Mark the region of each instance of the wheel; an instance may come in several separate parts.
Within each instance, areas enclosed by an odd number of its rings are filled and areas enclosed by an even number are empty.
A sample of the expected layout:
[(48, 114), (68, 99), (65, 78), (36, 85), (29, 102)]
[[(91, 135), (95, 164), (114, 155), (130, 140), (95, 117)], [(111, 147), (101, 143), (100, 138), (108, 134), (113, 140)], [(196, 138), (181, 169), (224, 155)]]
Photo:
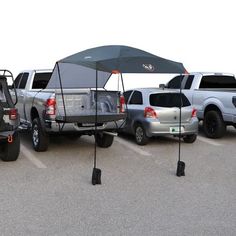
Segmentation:
[(193, 135), (187, 135), (183, 137), (183, 139), (185, 143), (192, 143), (196, 141), (197, 135), (195, 134), (191, 134)]
[(149, 139), (146, 135), (146, 134), (145, 130), (141, 124), (137, 124), (139, 125), (136, 125), (135, 130), (135, 139), (137, 144), (140, 145), (145, 145), (147, 144)]
[(47, 134), (46, 134), (42, 128), (39, 118), (35, 118), (33, 121), (32, 126), (32, 137), (31, 135), (33, 147), (35, 151), (40, 152), (46, 151), (48, 148), (49, 142), (49, 138)]
[(205, 133), (207, 137), (212, 138), (221, 138), (224, 134), (226, 130), (226, 126), (222, 118), (221, 114), (217, 111), (211, 110), (213, 111), (208, 111), (205, 115), (203, 123), (203, 127), (204, 133)]
[(112, 145), (114, 138), (114, 136), (102, 133), (98, 133), (96, 137), (96, 142), (99, 147), (106, 148), (110, 147)]
[(19, 133), (17, 132), (15, 132), (13, 136), (13, 141), (11, 143), (7, 142), (4, 145), (1, 154), (1, 159), (6, 162), (15, 161), (16, 161), (19, 155), (20, 149), (20, 140)]

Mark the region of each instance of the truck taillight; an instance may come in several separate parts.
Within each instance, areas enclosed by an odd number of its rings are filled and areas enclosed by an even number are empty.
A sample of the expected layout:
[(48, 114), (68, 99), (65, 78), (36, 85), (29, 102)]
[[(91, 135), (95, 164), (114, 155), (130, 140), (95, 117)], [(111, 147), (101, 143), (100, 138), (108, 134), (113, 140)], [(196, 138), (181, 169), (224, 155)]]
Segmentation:
[(197, 111), (194, 107), (192, 111), (191, 117), (196, 117), (197, 115)]
[(153, 108), (149, 107), (145, 107), (144, 113), (144, 117), (147, 118), (157, 118), (157, 114)]
[(125, 100), (124, 96), (120, 96), (120, 98), (119, 111), (122, 113), (126, 112), (125, 111)]
[(10, 108), (8, 115), (9, 113), (9, 119), (12, 120), (16, 120), (18, 115), (17, 109), (16, 108), (12, 108), (11, 110)]
[(46, 106), (46, 114), (49, 115), (55, 115), (56, 113), (56, 102), (55, 98), (51, 98), (47, 99), (45, 106)]

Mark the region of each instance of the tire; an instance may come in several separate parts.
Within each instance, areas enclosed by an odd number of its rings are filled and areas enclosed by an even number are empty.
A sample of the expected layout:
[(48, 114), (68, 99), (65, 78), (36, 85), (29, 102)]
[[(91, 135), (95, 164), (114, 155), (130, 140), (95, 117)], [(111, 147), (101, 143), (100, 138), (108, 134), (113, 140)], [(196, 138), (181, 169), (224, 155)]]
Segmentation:
[(205, 115), (203, 123), (203, 130), (207, 137), (215, 139), (217, 138), (221, 138), (225, 133), (226, 129), (226, 126), (222, 118), (221, 114), (217, 111), (211, 110), (213, 111), (208, 111)]
[(1, 154), (1, 157), (2, 161), (7, 162), (16, 161), (18, 158), (20, 150), (20, 137), (18, 132), (15, 132), (13, 136), (13, 142), (11, 143), (6, 142), (4, 145), (3, 150)]
[(136, 125), (135, 130), (135, 140), (138, 145), (145, 145), (147, 144), (149, 139), (146, 135), (146, 134), (145, 130), (141, 124), (137, 124), (139, 125)]
[(39, 118), (35, 118), (33, 121), (32, 125), (32, 129), (31, 136), (33, 147), (35, 151), (40, 152), (46, 151), (48, 149), (49, 141), (49, 136), (46, 134), (42, 128)]
[(102, 133), (98, 133), (96, 137), (96, 142), (99, 147), (106, 148), (110, 147), (112, 145), (114, 138), (114, 136)]
[(187, 143), (194, 143), (196, 141), (197, 135), (195, 134), (191, 134), (193, 135), (187, 135), (183, 137), (184, 142)]

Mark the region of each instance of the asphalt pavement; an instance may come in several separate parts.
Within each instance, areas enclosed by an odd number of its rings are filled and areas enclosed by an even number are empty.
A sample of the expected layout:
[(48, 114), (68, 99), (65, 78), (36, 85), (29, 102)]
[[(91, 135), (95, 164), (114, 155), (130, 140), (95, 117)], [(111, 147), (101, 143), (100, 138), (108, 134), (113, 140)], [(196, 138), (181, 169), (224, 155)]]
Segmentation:
[(29, 135), (21, 133), (21, 152), (18, 161), (9, 163), (0, 162), (0, 235), (92, 235), (151, 235), (187, 235), (219, 235), (236, 236), (236, 151), (235, 147), (236, 133), (235, 128), (229, 128), (224, 138), (215, 140), (205, 138), (201, 131), (196, 142), (192, 144), (181, 143), (181, 159), (186, 163), (185, 176), (179, 177), (175, 176), (176, 171), (178, 154), (178, 140), (170, 137), (151, 139), (149, 144), (145, 146), (137, 146), (131, 136), (122, 136), (116, 137), (112, 147), (107, 149), (97, 148), (97, 167), (102, 170), (102, 185), (93, 186), (91, 182), (94, 152), (94, 137), (84, 136), (77, 140), (72, 140), (66, 137), (52, 137), (48, 151), (43, 153), (34, 152), (32, 148)]

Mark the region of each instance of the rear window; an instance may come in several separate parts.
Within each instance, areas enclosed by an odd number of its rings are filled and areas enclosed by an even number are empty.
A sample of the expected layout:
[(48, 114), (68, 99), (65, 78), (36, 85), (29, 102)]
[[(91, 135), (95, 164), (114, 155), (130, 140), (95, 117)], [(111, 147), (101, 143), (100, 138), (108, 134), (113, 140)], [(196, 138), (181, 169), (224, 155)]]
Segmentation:
[(231, 76), (224, 76), (214, 75), (211, 75), (207, 76), (203, 76), (200, 86), (200, 88), (236, 88), (236, 81), (235, 77)]
[(181, 102), (182, 100), (182, 107), (190, 106), (191, 105), (189, 101), (185, 95), (184, 94), (176, 93), (158, 93), (156, 94), (151, 94), (149, 98), (151, 107), (152, 106), (165, 107), (180, 107)]
[(47, 85), (51, 77), (52, 73), (50, 72), (46, 72), (44, 73), (37, 73), (35, 74), (33, 84), (32, 89), (42, 89), (46, 88)]

